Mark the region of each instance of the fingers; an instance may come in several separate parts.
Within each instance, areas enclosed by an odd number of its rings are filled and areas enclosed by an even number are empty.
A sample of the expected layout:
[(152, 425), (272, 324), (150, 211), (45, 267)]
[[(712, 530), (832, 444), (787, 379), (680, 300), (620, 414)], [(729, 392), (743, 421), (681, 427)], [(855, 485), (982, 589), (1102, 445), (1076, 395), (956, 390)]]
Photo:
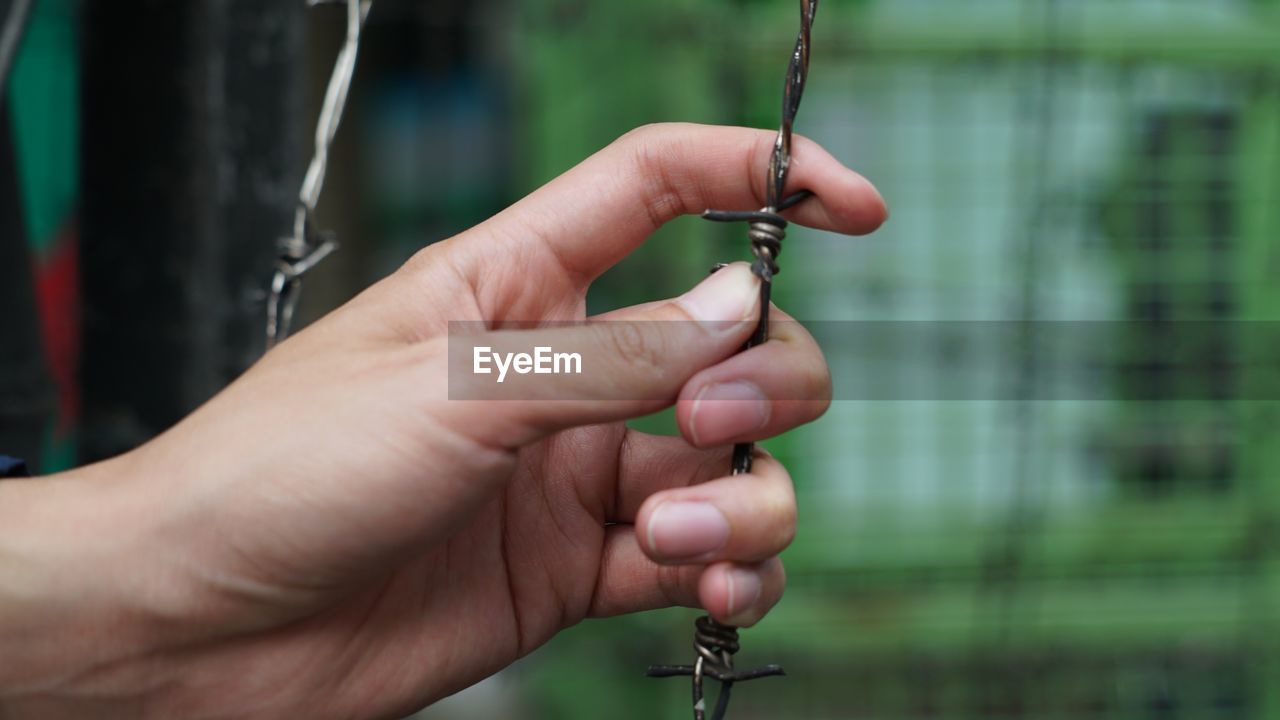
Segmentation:
[(694, 446), (703, 447), (758, 440), (775, 436), (820, 417), (830, 405), (832, 390), (830, 372), (821, 349), (806, 329), (779, 310), (772, 309), (776, 321), (770, 323), (770, 341), (697, 373), (682, 389), (677, 406), (677, 420), (682, 433)]
[(634, 523), (642, 505), (649, 497), (664, 490), (687, 487), (724, 477), (729, 471), (732, 454), (731, 446), (708, 449), (694, 448), (681, 437), (652, 435), (628, 429), (619, 452), (618, 482), (612, 508), (607, 510), (607, 520), (623, 523)]
[[(708, 208), (756, 210), (764, 205), (766, 168), (776, 134), (770, 131), (685, 124), (661, 124), (633, 131), (480, 227), (490, 230), (483, 237), (497, 239), (494, 250), (508, 257), (521, 257), (527, 243), (538, 243), (584, 286), (627, 255), (661, 225), (682, 214), (699, 213)], [(876, 229), (888, 217), (883, 199), (866, 179), (846, 168), (813, 141), (796, 136), (787, 191), (808, 189), (817, 194), (785, 214), (800, 224), (847, 234), (866, 234)]]
[[(699, 475), (724, 472), (727, 454), (671, 446), (677, 439), (628, 434), (632, 439), (624, 443), (619, 494), (614, 516), (623, 521), (638, 498), (647, 495), (636, 515), (635, 525), (613, 525), (608, 528), (598, 584), (593, 597), (592, 615), (604, 616), (677, 605), (704, 607), (717, 621), (746, 627), (757, 622), (780, 600), (786, 579), (778, 554), (789, 545), (795, 534), (796, 512), (795, 498), (789, 475), (775, 459), (761, 453), (756, 456), (752, 472), (693, 485)], [(659, 451), (672, 456), (686, 468), (683, 474), (672, 473), (655, 458)]]
[(745, 565), (723, 562), (709, 566), (700, 577), (698, 591), (700, 604), (714, 618), (725, 624), (738, 627), (749, 627), (760, 621), (764, 616), (781, 598), (785, 585), (785, 572), (781, 560), (776, 557), (753, 565)]
[(589, 612), (592, 617), (607, 617), (674, 606), (705, 608), (714, 618), (727, 624), (743, 627), (755, 624), (781, 599), (785, 586), (785, 572), (781, 562), (776, 556), (760, 563), (715, 563), (708, 566), (698, 565), (666, 566), (656, 563), (640, 549), (633, 526), (617, 525), (608, 527), (599, 575)]
[(441, 412), (452, 413), (455, 424), (486, 445), (513, 448), (564, 428), (624, 419), (649, 413), (673, 403), (684, 385), (695, 374), (735, 353), (752, 331), (759, 304), (759, 281), (745, 264), (736, 264), (710, 277), (679, 299), (616, 316), (614, 321), (523, 331), (502, 331), (449, 336), (449, 390), (451, 402)]
[[(683, 436), (697, 448), (760, 440), (775, 436), (817, 419), (829, 408), (832, 396), (831, 374), (821, 348), (811, 334), (799, 323), (775, 306), (771, 306), (770, 341), (765, 344), (741, 353), (698, 373), (682, 389), (677, 405), (677, 420)], [(598, 319), (608, 319), (629, 309), (601, 314)]]
[(759, 562), (781, 553), (794, 538), (797, 512), (794, 492), (789, 475), (779, 462), (759, 452), (751, 472), (691, 486), (661, 491), (649, 497), (642, 505), (635, 522), (643, 550), (655, 561), (665, 564), (709, 563), (718, 561)]

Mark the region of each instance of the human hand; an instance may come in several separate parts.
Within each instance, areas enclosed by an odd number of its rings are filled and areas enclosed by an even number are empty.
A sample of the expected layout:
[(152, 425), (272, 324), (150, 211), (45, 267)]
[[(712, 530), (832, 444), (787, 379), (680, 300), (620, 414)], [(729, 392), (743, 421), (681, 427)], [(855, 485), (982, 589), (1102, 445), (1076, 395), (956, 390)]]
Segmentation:
[[(0, 707), (24, 716), (266, 717), (396, 717), (488, 676), (580, 620), (675, 605), (702, 606), (722, 622), (750, 626), (778, 601), (785, 581), (778, 554), (794, 536), (795, 502), (788, 475), (777, 462), (761, 454), (750, 474), (727, 478), (730, 443), (767, 438), (818, 417), (829, 403), (830, 378), (818, 347), (796, 323), (782, 323), (769, 343), (737, 355), (758, 315), (758, 282), (741, 263), (713, 275), (683, 297), (610, 312), (601, 323), (503, 331), (514, 323), (584, 320), (587, 286), (667, 220), (708, 207), (759, 208), (772, 132), (665, 124), (634, 131), (496, 217), (458, 236), (423, 250), (399, 271), (272, 351), (232, 385), (171, 430), (122, 458), (39, 481), (0, 484), (0, 647), (20, 664), (0, 660)], [(448, 371), (449, 321), (483, 321), (493, 347), (577, 347), (608, 364), (608, 373), (539, 377), (542, 399), (450, 400)], [(790, 182), (817, 195), (786, 214), (799, 223), (846, 233), (870, 233), (885, 219), (885, 206), (873, 187), (812, 143), (797, 138)], [(628, 430), (622, 422), (674, 403), (682, 437), (656, 437)]]

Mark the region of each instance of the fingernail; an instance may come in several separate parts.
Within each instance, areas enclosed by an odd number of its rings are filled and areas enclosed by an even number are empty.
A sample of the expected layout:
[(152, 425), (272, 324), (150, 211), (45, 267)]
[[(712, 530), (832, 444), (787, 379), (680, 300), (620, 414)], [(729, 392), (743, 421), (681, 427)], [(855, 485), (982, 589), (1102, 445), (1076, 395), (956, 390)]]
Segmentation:
[(700, 502), (669, 501), (659, 505), (651, 515), (647, 533), (650, 550), (659, 557), (671, 560), (691, 559), (714, 552), (725, 545), (730, 536), (730, 526), (724, 515), (712, 504)]
[(744, 568), (733, 567), (727, 572), (727, 613), (731, 620), (730, 625), (735, 617), (752, 609), (760, 597), (763, 589), (762, 580), (758, 573)]
[(751, 383), (743, 381), (707, 385), (696, 395), (690, 414), (690, 428), (696, 443), (708, 445), (722, 443), (745, 434), (763, 429), (770, 419), (771, 406), (758, 387)]
[(751, 317), (756, 308), (759, 294), (759, 282), (746, 264), (737, 263), (719, 270), (677, 300), (693, 318), (719, 331), (729, 329)]

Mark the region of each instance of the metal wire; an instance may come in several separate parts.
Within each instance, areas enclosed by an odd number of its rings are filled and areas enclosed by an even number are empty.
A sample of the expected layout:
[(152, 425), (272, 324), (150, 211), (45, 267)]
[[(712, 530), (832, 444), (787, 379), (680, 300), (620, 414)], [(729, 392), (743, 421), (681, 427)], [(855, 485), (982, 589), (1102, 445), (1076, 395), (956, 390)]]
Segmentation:
[(13, 64), (30, 20), (30, 12), (34, 0), (13, 0), (2, 30), (0, 30), (0, 98), (4, 95), (7, 89)]
[(323, 188), (328, 168), (330, 152), (342, 120), (357, 62), (364, 25), (374, 0), (307, 0), (308, 6), (345, 3), (347, 11), (347, 27), (345, 41), (338, 54), (327, 88), (315, 131), (315, 150), (301, 186), (292, 235), (279, 241), (280, 252), (271, 286), (267, 309), (266, 346), (268, 350), (288, 336), (299, 294), (302, 276), (337, 249), (337, 244), (330, 234), (316, 232), (314, 225), (314, 216)]
[(768, 665), (744, 671), (735, 671), (732, 657), (740, 648), (737, 629), (717, 622), (708, 616), (701, 616), (695, 622), (694, 648), (697, 656), (693, 665), (651, 665), (646, 674), (653, 678), (676, 677), (692, 677), (693, 717), (697, 720), (706, 720), (706, 705), (703, 683), (704, 677), (710, 677), (722, 683), (721, 690), (711, 716), (712, 720), (723, 720), (731, 695), (733, 684), (770, 676), (786, 675), (780, 665)]
[[(761, 280), (760, 317), (755, 331), (743, 350), (763, 344), (769, 337), (769, 315), (773, 277), (779, 273), (777, 259), (781, 252), (787, 223), (780, 213), (813, 196), (811, 192), (803, 190), (790, 196), (784, 195), (791, 158), (793, 128), (808, 76), (812, 24), (816, 15), (818, 0), (800, 0), (801, 24), (787, 72), (783, 95), (781, 124), (770, 159), (766, 181), (767, 205), (759, 211), (730, 211), (706, 210), (702, 218), (720, 222), (748, 222), (752, 254), (756, 257), (751, 269)], [(721, 690), (710, 720), (724, 720), (734, 683), (785, 673), (780, 666), (770, 665), (747, 671), (734, 671), (733, 656), (740, 648), (737, 629), (704, 616), (696, 620), (694, 645), (697, 655), (694, 665), (650, 666), (649, 677), (692, 676), (693, 719), (706, 720), (706, 705), (702, 679), (708, 676), (721, 681)], [(734, 446), (731, 473), (735, 475), (751, 472), (754, 443), (741, 443)]]
[[(1016, 344), (1016, 364), (1012, 379), (1019, 402), (1012, 403), (1013, 494), (1002, 522), (1003, 527), (987, 554), (987, 570), (978, 591), (991, 594), (998, 616), (1006, 620), (997, 626), (997, 641), (1007, 644), (1016, 640), (1013, 618), (1019, 597), (1023, 597), (1022, 607), (1035, 608), (1035, 602), (1026, 602), (1028, 588), (1019, 578), (1026, 571), (1030, 542), (1041, 513), (1043, 471), (1038, 465), (1037, 434), (1041, 416), (1031, 401), (1041, 381), (1041, 340), (1038, 336), (1039, 322), (1021, 322)], [(1015, 299), (1018, 318), (1033, 321), (1039, 318), (1043, 301), (1041, 291), (1047, 271), (1043, 243), (1051, 210), (1046, 185), (1054, 160), (1053, 140), (1060, 112), (1058, 108), (1060, 67), (1052, 55), (1043, 59), (1034, 70), (1033, 87), (1020, 97), (1019, 113), (1028, 131), (1023, 153), (1014, 155), (1015, 173), (1027, 177), (1011, 205), (1026, 207), (1026, 214), (1013, 223), (1011, 229), (1022, 251), (1018, 260), (1020, 284)], [(1037, 9), (1042, 13), (1039, 27), (1045, 47), (1055, 47), (1063, 24), (1061, 0), (1041, 0)]]

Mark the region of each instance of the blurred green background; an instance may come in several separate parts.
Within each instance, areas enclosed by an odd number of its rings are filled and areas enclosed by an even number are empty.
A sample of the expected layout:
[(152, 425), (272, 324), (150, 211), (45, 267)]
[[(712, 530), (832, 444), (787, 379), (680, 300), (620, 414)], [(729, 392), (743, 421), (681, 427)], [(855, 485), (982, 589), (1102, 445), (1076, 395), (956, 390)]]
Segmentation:
[[(793, 227), (774, 297), (792, 315), (808, 321), (1125, 321), (1116, 366), (1103, 369), (1109, 401), (837, 401), (823, 420), (767, 444), (790, 467), (799, 491), (802, 529), (785, 558), (790, 579), (786, 597), (765, 623), (745, 632), (741, 665), (780, 661), (791, 675), (740, 687), (730, 715), (734, 720), (853, 718), (1280, 718), (1280, 404), (1239, 393), (1245, 374), (1228, 359), (1252, 338), (1231, 320), (1274, 321), (1280, 313), (1280, 0), (823, 0), (815, 29), (811, 77), (796, 127), (879, 185), (893, 212), (889, 224), (870, 238), (849, 239)], [(536, 0), (462, 3), (377, 0), (320, 216), (344, 244), (307, 282), (302, 315), (313, 319), (391, 270), (418, 248), (471, 226), (641, 123), (679, 121), (776, 127), (783, 73), (799, 17), (792, 0)], [(676, 610), (581, 624), (499, 676), (420, 714), (435, 720), (495, 718), (685, 718), (688, 685), (643, 678), (647, 663), (689, 661), (693, 612)], [(597, 284), (589, 301), (595, 311), (676, 295), (704, 276), (711, 262), (746, 258), (744, 231), (687, 218), (674, 222)], [(309, 11), (291, 156), (300, 174), (306, 136), (342, 30), (342, 13)], [(970, 349), (970, 363), (1037, 396), (1047, 322), (1035, 322), (1015, 344)], [(1160, 357), (1158, 320), (1221, 321), (1220, 331), (1198, 335), (1210, 371), (1182, 372)], [(944, 347), (899, 357), (895, 381), (926, 386), (957, 359)], [(1196, 400), (1142, 402), (1149, 384), (1197, 386)], [(265, 247), (286, 230), (286, 214), (249, 241)], [(826, 347), (833, 367), (859, 362), (855, 348)], [(673, 432), (669, 414), (638, 421), (645, 430)]]
[[(791, 468), (799, 490), (802, 529), (786, 560), (790, 579), (786, 598), (762, 625), (745, 632), (740, 663), (782, 662), (791, 676), (741, 687), (731, 715), (737, 718), (1280, 718), (1280, 522), (1280, 457), (1274, 437), (1276, 403), (1239, 400), (1230, 364), (1218, 374), (1165, 377), (1167, 383), (1208, 383), (1205, 400), (1152, 403), (1126, 399), (1133, 385), (1165, 371), (1140, 322), (1124, 343), (1111, 401), (838, 401), (822, 421), (768, 444)], [(789, 234), (776, 296), (781, 307), (803, 320), (1275, 320), (1280, 308), (1276, 279), (1280, 192), (1280, 2), (1236, 0), (825, 0), (818, 11), (810, 81), (797, 128), (878, 184), (893, 211), (890, 223), (869, 239), (848, 239), (796, 228)], [(510, 121), (515, 177), (532, 189), (636, 124), (674, 120), (776, 127), (783, 68), (797, 24), (796, 2), (660, 0), (646, 3), (525, 2), (498, 34), (496, 45), (515, 56)], [(645, 663), (688, 658), (691, 612), (667, 611), (629, 619), (586, 622), (503, 676), (423, 715), (428, 718), (686, 718), (687, 685), (640, 678)], [(743, 229), (678, 220), (602, 281), (593, 298), (597, 310), (672, 295), (698, 279), (711, 261), (744, 257)], [(1037, 322), (1022, 346), (978, 348), (984, 367), (1032, 386), (1037, 382)], [(900, 377), (925, 384), (951, 360), (942, 352), (899, 358)], [(1226, 356), (1241, 339), (1226, 325), (1202, 350)], [(832, 366), (857, 359), (828, 346)]]

